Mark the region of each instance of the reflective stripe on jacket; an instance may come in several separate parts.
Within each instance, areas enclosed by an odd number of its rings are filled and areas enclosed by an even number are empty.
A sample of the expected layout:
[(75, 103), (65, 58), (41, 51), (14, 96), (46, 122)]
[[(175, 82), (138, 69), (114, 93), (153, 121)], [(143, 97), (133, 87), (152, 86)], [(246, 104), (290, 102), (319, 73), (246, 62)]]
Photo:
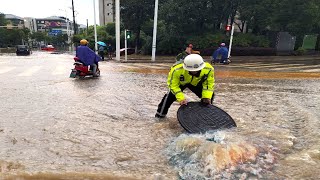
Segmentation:
[(202, 98), (206, 98), (211, 99), (212, 96), (214, 91), (214, 69), (210, 64), (206, 62), (205, 64), (206, 66), (202, 69), (199, 77), (194, 76), (190, 75), (188, 71), (183, 68), (183, 63), (179, 64), (176, 65), (172, 67), (169, 73), (167, 83), (170, 90), (176, 97), (177, 101), (181, 101), (185, 99), (184, 94), (179, 87), (188, 84), (195, 86), (201, 81), (202, 81), (202, 88), (203, 86), (202, 94)]

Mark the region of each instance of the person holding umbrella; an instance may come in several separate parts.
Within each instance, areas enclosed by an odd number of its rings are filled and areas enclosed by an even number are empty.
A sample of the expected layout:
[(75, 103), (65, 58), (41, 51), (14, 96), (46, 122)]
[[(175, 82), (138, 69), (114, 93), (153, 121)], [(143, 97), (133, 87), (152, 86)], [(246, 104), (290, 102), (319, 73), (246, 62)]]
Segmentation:
[(96, 43), (99, 45), (98, 49), (98, 53), (100, 56), (103, 62), (104, 60), (104, 48), (106, 45), (104, 42), (100, 41)]

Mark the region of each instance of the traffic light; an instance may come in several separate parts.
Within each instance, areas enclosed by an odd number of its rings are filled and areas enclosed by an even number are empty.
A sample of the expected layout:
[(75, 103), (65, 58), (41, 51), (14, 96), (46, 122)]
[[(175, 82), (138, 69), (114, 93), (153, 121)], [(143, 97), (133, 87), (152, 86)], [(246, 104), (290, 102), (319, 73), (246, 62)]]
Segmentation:
[(227, 25), (226, 27), (226, 31), (230, 31), (231, 29), (231, 25)]
[(130, 30), (126, 30), (126, 38), (129, 39), (131, 38), (131, 31)]

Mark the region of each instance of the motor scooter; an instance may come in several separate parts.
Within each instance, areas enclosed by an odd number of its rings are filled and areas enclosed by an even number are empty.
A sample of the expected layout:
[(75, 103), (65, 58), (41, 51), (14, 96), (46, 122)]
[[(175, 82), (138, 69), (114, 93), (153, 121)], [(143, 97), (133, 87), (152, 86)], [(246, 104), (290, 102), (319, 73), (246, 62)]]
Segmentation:
[[(87, 66), (86, 66), (82, 63), (78, 57), (74, 57), (75, 62), (74, 65), (75, 66), (72, 70), (70, 74), (70, 78), (83, 78), (87, 76), (93, 76), (92, 69)], [(101, 76), (100, 75), (100, 71), (98, 66), (96, 72), (97, 77)]]

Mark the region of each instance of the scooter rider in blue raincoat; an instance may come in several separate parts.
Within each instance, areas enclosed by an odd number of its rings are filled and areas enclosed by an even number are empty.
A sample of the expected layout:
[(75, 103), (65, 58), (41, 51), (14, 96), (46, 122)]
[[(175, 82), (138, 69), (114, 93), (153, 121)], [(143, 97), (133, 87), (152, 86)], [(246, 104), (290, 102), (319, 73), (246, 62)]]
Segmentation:
[(98, 67), (98, 63), (101, 59), (94, 51), (87, 46), (88, 42), (87, 40), (83, 39), (80, 42), (80, 46), (77, 47), (76, 54), (76, 58), (77, 56), (80, 60), (85, 66), (89, 66), (90, 64), (90, 70), (91, 68), (94, 77), (98, 77), (97, 76), (96, 72)]
[(226, 47), (225, 43), (221, 43), (219, 48), (216, 50), (215, 51), (212, 56), (212, 64), (216, 62), (217, 60), (217, 58), (220, 54), (221, 56), (220, 63), (228, 64), (229, 63), (228, 56), (228, 49)]

